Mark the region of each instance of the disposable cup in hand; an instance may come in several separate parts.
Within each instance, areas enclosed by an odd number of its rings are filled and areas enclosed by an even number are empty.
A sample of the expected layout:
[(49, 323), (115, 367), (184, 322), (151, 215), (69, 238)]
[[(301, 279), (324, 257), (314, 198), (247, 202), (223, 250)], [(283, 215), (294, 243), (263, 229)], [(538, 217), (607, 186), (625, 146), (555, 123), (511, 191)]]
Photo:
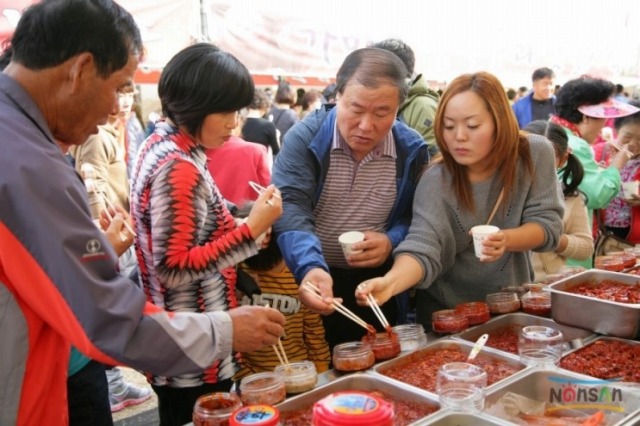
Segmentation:
[(339, 236), (339, 241), (346, 259), (351, 255), (361, 253), (363, 250), (352, 250), (353, 245), (360, 242), (364, 240), (364, 233), (357, 231), (350, 231), (344, 233)]
[(475, 254), (477, 258), (483, 259), (489, 257), (482, 254), (483, 248), (483, 242), (488, 236), (496, 233), (500, 231), (500, 228), (492, 225), (479, 225), (472, 227), (471, 231), (473, 239)]
[(623, 196), (625, 199), (633, 199), (634, 194), (635, 195), (639, 195), (639, 191), (640, 183), (639, 181), (631, 181), (627, 182), (623, 182), (622, 184), (622, 188)]

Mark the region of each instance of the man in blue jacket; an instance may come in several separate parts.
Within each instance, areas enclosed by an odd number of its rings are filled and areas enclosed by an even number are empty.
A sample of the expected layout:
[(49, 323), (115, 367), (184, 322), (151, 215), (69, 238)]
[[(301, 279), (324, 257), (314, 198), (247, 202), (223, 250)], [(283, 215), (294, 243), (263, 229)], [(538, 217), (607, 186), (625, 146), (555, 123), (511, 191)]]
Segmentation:
[(512, 107), (520, 127), (522, 129), (527, 126), (530, 122), (537, 120), (548, 120), (550, 116), (554, 113), (554, 107), (555, 99), (554, 92), (555, 88), (554, 84), (555, 74), (550, 68), (544, 67), (535, 70), (532, 75), (532, 90), (528, 95), (524, 96), (514, 103)]
[[(338, 71), (336, 85), (337, 99), (335, 107), (327, 106), (309, 115), (288, 132), (273, 169), (272, 182), (282, 191), (284, 214), (274, 227), (277, 240), (287, 263), (299, 283), (310, 282), (320, 288), (324, 301), (319, 300), (301, 285), (299, 299), (313, 310), (322, 313), (328, 342), (331, 347), (341, 342), (360, 339), (366, 331), (334, 311), (329, 303), (332, 297), (341, 298), (346, 306), (371, 325), (380, 325), (370, 309), (355, 304), (355, 290), (358, 283), (386, 272), (391, 264), (391, 252), (406, 236), (410, 222), (413, 195), (419, 174), (428, 160), (427, 146), (421, 136), (396, 118), (397, 110), (407, 96), (406, 68), (399, 58), (391, 52), (375, 48), (358, 49), (349, 54)], [(362, 231), (366, 238), (352, 248), (359, 253), (345, 257), (337, 238), (345, 231)], [(391, 324), (396, 320), (397, 310), (395, 304), (387, 304), (382, 308)]]

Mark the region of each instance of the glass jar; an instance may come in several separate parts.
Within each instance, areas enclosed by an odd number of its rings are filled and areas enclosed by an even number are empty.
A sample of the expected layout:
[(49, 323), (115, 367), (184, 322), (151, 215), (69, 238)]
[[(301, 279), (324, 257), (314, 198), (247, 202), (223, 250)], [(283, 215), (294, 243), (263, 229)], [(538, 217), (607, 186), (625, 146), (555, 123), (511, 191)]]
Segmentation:
[(502, 314), (514, 312), (518, 311), (520, 308), (520, 300), (516, 292), (500, 292), (486, 295), (486, 300), (488, 307), (490, 313), (495, 314)]
[(607, 256), (596, 256), (594, 263), (594, 268), (598, 269), (616, 272), (620, 272), (624, 270), (624, 264), (623, 259), (612, 256), (605, 255)]
[(303, 361), (287, 364), (289, 365), (278, 365), (274, 370), (275, 373), (282, 375), (285, 384), (286, 394), (295, 394), (305, 392), (315, 388), (317, 381), (317, 372), (314, 363), (310, 361)]
[(522, 308), (523, 312), (538, 316), (549, 317), (551, 316), (551, 295), (542, 285), (530, 284), (526, 284), (529, 290), (521, 299)]
[(269, 405), (249, 405), (238, 409), (231, 415), (229, 423), (230, 426), (281, 426), (279, 409)]
[(245, 405), (274, 405), (283, 401), (286, 397), (286, 390), (283, 376), (272, 372), (263, 372), (244, 377), (241, 381), (239, 388), (241, 401)]
[(424, 328), (421, 324), (404, 324), (393, 327), (392, 329), (397, 335), (401, 351), (409, 351), (419, 349), (427, 344), (427, 337)]
[(467, 303), (461, 303), (456, 306), (455, 311), (460, 313), (466, 316), (468, 321), (469, 326), (476, 325), (484, 323), (490, 319), (489, 306), (484, 302), (469, 302)]
[(368, 343), (371, 347), (376, 361), (381, 361), (393, 358), (400, 354), (401, 350), (397, 334), (391, 330), (384, 332), (373, 334), (368, 334), (363, 337), (361, 341)]
[(229, 418), (234, 411), (242, 406), (242, 403), (237, 395), (232, 393), (217, 392), (204, 395), (198, 398), (194, 406), (192, 419), (194, 426), (229, 426)]
[(451, 309), (435, 311), (432, 315), (432, 328), (434, 332), (441, 334), (451, 334), (461, 332), (468, 328), (469, 324), (467, 317), (461, 313)]
[(347, 342), (335, 346), (333, 350), (333, 365), (336, 370), (343, 372), (349, 372), (366, 370), (375, 364), (375, 357), (371, 347), (368, 343), (362, 342)]
[(516, 285), (512, 286), (508, 286), (500, 288), (499, 292), (516, 293), (519, 299), (527, 292), (527, 290), (524, 286), (520, 285)]
[(314, 404), (313, 411), (313, 426), (360, 425), (393, 426), (394, 422), (394, 410), (392, 404), (382, 399), (367, 393), (355, 391), (345, 391), (331, 394), (322, 399)]

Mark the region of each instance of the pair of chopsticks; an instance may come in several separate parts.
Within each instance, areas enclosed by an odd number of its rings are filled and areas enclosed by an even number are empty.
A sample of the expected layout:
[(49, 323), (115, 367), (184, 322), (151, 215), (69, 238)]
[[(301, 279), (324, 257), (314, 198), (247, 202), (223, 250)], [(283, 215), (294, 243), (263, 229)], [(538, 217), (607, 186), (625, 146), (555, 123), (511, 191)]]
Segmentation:
[[(109, 207), (105, 209), (107, 215), (112, 222), (113, 218), (113, 217), (109, 211), (109, 208), (113, 209), (115, 211), (117, 211), (114, 204), (113, 204), (105, 194), (101, 192), (96, 189), (96, 192), (104, 199), (105, 203)], [(125, 227), (131, 234), (135, 236), (135, 233), (133, 229), (126, 219), (125, 221), (124, 219), (123, 223)]]
[[(281, 365), (283, 365), (288, 371), (291, 367), (289, 361), (287, 357), (286, 352), (283, 346), (281, 339), (279, 337), (277, 345), (272, 345), (272, 347)], [(267, 302), (264, 307), (270, 308), (270, 306)]]
[[(262, 195), (266, 190), (266, 188), (257, 183), (253, 181), (249, 181), (248, 183), (251, 188), (259, 195)], [(271, 200), (267, 200), (267, 203), (272, 206), (273, 206), (273, 202)], [(278, 195), (274, 193), (273, 197), (278, 197)]]
[(370, 292), (368, 295), (367, 293), (367, 299), (371, 308), (378, 319), (386, 330), (390, 329), (390, 325), (386, 319), (380, 307)]
[[(334, 300), (332, 303), (332, 307), (339, 312), (359, 325), (366, 329), (368, 332), (372, 330), (372, 327), (359, 317), (347, 308), (340, 303)], [(309, 281), (305, 281), (302, 285), (304, 289), (311, 292), (318, 300), (323, 301), (319, 288)]]

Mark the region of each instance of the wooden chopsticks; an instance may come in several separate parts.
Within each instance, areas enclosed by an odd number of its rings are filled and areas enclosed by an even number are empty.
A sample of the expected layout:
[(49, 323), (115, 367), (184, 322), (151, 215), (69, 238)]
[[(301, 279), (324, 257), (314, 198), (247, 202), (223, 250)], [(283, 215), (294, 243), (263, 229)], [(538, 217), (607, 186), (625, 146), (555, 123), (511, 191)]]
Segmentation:
[[(364, 328), (369, 332), (374, 328), (368, 324), (363, 320), (347, 308), (340, 303), (334, 300), (332, 303), (333, 308), (337, 311), (353, 321)], [(309, 281), (305, 281), (302, 285), (303, 288), (310, 292), (319, 300), (323, 301), (319, 288)]]

